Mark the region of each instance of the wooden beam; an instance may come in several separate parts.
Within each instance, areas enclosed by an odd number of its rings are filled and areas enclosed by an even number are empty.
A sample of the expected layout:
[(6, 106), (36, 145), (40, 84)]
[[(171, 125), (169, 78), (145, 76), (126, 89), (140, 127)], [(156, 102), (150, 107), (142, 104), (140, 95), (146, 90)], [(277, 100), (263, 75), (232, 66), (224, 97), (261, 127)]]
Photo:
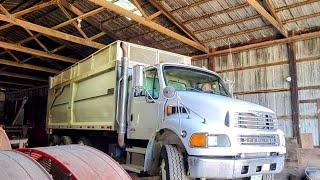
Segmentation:
[(268, 29), (272, 27), (270, 25), (266, 25), (266, 26), (259, 27), (251, 29), (247, 29), (241, 30), (231, 34), (227, 34), (222, 36), (212, 37), (208, 39), (203, 40), (203, 42), (207, 43), (212, 41), (216, 41), (226, 39), (230, 37), (232, 37), (246, 34), (258, 31)]
[[(90, 11), (86, 13), (84, 13), (75, 18), (71, 19), (69, 19), (69, 20), (59, 24), (53, 27), (50, 28), (56, 30), (69, 24), (75, 21), (77, 20), (75, 19), (82, 18), (86, 18), (102, 11), (103, 10), (105, 9), (103, 8), (97, 8), (97, 9)], [(18, 42), (18, 44), (22, 44), (29, 41), (39, 37), (43, 34), (40, 33), (35, 35)], [(94, 40), (96, 38), (89, 38), (90, 40)]]
[(45, 79), (36, 77), (23, 74), (14, 73), (10, 72), (3, 72), (5, 71), (1, 72), (0, 73), (1, 76), (6, 76), (25, 79), (31, 80), (44, 82), (48, 82), (48, 79)]
[(203, 16), (198, 17), (190, 19), (191, 20), (187, 20), (181, 23), (185, 24), (183, 25), (189, 24), (193, 22), (197, 22), (197, 21), (206, 19), (211, 17), (216, 16), (223, 13), (227, 13), (238, 10), (244, 8), (248, 6), (248, 3), (243, 3), (236, 6), (232, 7), (230, 7), (226, 8), (219, 11), (213, 12), (209, 14), (207, 14)]
[(185, 33), (192, 39), (202, 45), (203, 45), (195, 36), (195, 35), (184, 26), (185, 25), (181, 23), (177, 20), (176, 19), (173, 15), (160, 5), (158, 1), (154, 0), (150, 0), (149, 2), (164, 14), (168, 19)]
[(162, 14), (162, 12), (160, 11), (157, 12), (147, 17), (146, 20), (150, 20), (150, 21), (156, 18)]
[[(39, 4), (24, 10), (17, 12), (11, 15), (14, 17), (19, 17), (25, 15), (34, 11), (36, 11), (47, 7), (52, 5), (56, 4), (57, 0), (51, 0), (51, 1)], [(12, 24), (8, 24), (0, 26), (0, 30), (2, 30), (10, 27), (14, 25)]]
[(320, 1), (318, 0), (306, 0), (304, 1), (298, 2), (291, 4), (287, 6), (285, 6), (275, 9), (276, 12), (287, 10), (289, 10), (289, 9), (305, 5), (309, 4)]
[(30, 87), (34, 87), (34, 85), (25, 83), (21, 83), (6, 81), (0, 80), (0, 83), (3, 84), (7, 84), (21, 86)]
[(229, 26), (240, 23), (256, 19), (261, 18), (261, 16), (259, 15), (253, 15), (255, 16), (251, 16), (246, 18), (233, 20), (229, 22), (220, 24), (216, 24), (212, 26), (207, 28), (203, 28), (192, 32), (195, 34), (197, 34), (202, 33), (208, 31), (219, 29), (223, 27)]
[(58, 38), (64, 40), (87, 46), (98, 49), (105, 47), (105, 45), (85, 39), (72, 35), (55, 30), (42, 26), (32, 23), (15, 18), (11, 17), (12, 18), (7, 17), (4, 15), (0, 15), (0, 20), (3, 21), (14, 24), (15, 25), (20, 26), (27, 29), (34, 31), (50, 36)]
[(147, 18), (148, 16), (147, 15), (140, 5), (138, 1), (139, 0), (130, 0), (137, 8), (139, 10), (143, 17)]
[(287, 32), (281, 24), (273, 17), (260, 5), (258, 1), (254, 0), (246, 0), (247, 2), (248, 3), (262, 16), (270, 22), (278, 31), (286, 37), (288, 37), (288, 33)]
[(10, 14), (2, 4), (0, 4), (0, 10), (4, 15), (9, 16), (10, 16)]
[(189, 9), (193, 7), (198, 6), (200, 5), (208, 2), (212, 0), (199, 0), (201, 1), (196, 1), (192, 3), (185, 6), (183, 6), (179, 8), (175, 9), (172, 11), (171, 12), (171, 13), (175, 13), (179, 11), (183, 11), (187, 9)]
[(265, 0), (265, 3), (271, 14), (276, 20), (280, 25), (282, 27), (285, 29), (283, 24), (281, 20), (278, 16), (275, 10), (275, 8), (271, 1), (269, 0)]
[[(88, 38), (87, 36), (84, 32), (78, 25), (75, 21), (72, 21), (71, 23), (78, 31), (85, 39), (89, 39)], [(67, 11), (61, 4), (58, 4), (59, 9), (63, 12), (63, 13), (69, 20), (73, 19), (72, 17)], [(79, 18), (78, 16), (77, 20)]]
[[(103, 29), (102, 23), (97, 21), (96, 19), (88, 17), (88, 18), (84, 20), (86, 21), (93, 26), (99, 29), (107, 34), (109, 38), (111, 37), (115, 40), (122, 40), (122, 37), (118, 36), (117, 34), (110, 31), (104, 28)], [(79, 9), (65, 0), (60, 0), (65, 8), (66, 8), (70, 11), (77, 15), (78, 16), (82, 16), (80, 15), (86, 14)]]
[[(265, 47), (274, 45), (278, 44), (282, 44), (287, 43), (290, 41), (294, 41), (310, 39), (320, 37), (320, 32), (318, 31), (316, 32), (309, 33), (298, 35), (296, 35), (291, 37), (280, 39), (268, 41), (263, 42), (259, 43), (253, 44), (248, 45), (234, 48), (231, 48), (232, 53), (234, 53), (248, 50), (253, 49)], [(228, 54), (230, 51), (230, 49), (226, 49), (224, 50), (216, 51), (214, 54), (215, 56), (224, 54)], [(204, 55), (199, 55), (202, 56), (206, 56), (206, 54)]]
[(59, 55), (55, 54), (48, 53), (46, 52), (33, 49), (25, 47), (22, 46), (9, 43), (0, 41), (0, 47), (6, 49), (14, 50), (15, 51), (19, 51), (24, 53), (31, 54), (37, 56), (44, 57), (52, 59), (54, 59), (66, 62), (73, 63), (78, 62), (75, 59)]
[(169, 29), (158, 24), (154, 22), (147, 20), (143, 17), (138, 16), (133, 13), (114, 4), (104, 0), (88, 0), (93, 3), (101, 6), (120, 15), (127, 17), (141, 24), (150, 28), (158, 31), (172, 38), (182, 42), (188, 45), (198, 49), (204, 52), (208, 52), (208, 48), (205, 47), (199, 43), (189, 39), (173, 31), (169, 30)]
[(317, 17), (320, 18), (317, 16), (320, 16), (320, 12), (316, 13), (315, 13), (301, 16), (290, 19), (284, 21), (283, 23), (286, 24), (290, 23), (295, 22), (306, 19)]
[(29, 64), (22, 63), (18, 63), (13, 61), (8, 60), (0, 59), (0, 64), (11, 66), (23, 68), (28, 69), (39, 71), (55, 74), (59, 72), (59, 70), (43, 67)]
[(291, 111), (293, 130), (293, 137), (297, 138), (297, 141), (300, 146), (301, 146), (300, 132), (299, 125), (299, 102), (298, 93), (297, 76), (296, 57), (295, 51), (296, 51), (295, 43), (292, 41), (293, 42), (289, 42), (287, 46), (288, 51), (289, 67), (289, 71), (291, 79), (290, 83), (291, 105)]

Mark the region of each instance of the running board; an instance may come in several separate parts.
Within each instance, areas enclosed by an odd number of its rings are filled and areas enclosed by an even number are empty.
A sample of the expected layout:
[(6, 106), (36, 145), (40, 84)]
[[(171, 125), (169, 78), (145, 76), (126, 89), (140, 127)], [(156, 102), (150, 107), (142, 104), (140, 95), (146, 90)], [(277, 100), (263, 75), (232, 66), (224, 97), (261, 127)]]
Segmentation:
[(144, 167), (136, 165), (130, 164), (121, 164), (121, 165), (125, 170), (137, 173), (139, 173), (143, 172), (144, 168)]

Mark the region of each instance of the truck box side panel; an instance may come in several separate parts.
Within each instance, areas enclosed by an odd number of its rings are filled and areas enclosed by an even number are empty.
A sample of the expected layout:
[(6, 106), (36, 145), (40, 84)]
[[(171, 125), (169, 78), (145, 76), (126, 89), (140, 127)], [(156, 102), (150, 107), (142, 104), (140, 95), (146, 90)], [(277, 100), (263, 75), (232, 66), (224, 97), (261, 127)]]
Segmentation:
[(80, 61), (51, 79), (51, 88), (49, 89), (48, 106), (48, 128), (55, 129), (76, 129), (99, 130), (115, 130), (115, 115), (117, 88), (116, 89), (117, 79), (116, 66), (117, 58), (117, 53), (119, 46), (119, 42), (116, 42), (101, 50), (82, 61)]

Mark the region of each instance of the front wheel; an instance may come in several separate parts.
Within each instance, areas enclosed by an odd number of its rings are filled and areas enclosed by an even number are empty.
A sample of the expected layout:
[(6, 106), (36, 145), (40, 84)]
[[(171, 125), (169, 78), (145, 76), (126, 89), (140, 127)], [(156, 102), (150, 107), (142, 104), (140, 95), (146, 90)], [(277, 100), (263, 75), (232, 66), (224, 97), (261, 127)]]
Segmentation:
[(183, 155), (179, 152), (175, 146), (171, 145), (164, 145), (162, 148), (161, 152), (160, 165), (160, 175), (162, 179), (163, 180), (183, 180), (188, 179), (186, 175), (186, 171), (185, 169)]

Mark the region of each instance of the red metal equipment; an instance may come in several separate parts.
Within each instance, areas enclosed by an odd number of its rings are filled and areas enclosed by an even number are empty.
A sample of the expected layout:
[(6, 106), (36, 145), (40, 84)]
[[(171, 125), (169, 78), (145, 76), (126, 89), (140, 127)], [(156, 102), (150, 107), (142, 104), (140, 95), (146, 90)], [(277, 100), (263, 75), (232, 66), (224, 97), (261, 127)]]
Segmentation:
[(50, 174), (38, 163), (29, 157), (24, 154), (20, 152), (14, 151), (0, 151), (0, 179), (3, 180), (52, 180), (52, 178)]
[(73, 179), (90, 180), (94, 179), (113, 180), (127, 180), (131, 179), (127, 172), (114, 160), (110, 157), (104, 153), (98, 150), (88, 146), (78, 145), (66, 145), (64, 146), (59, 146), (43, 147), (28, 149), (19, 149), (18, 151), (22, 152), (28, 155), (34, 159), (38, 162), (52, 175), (54, 179)]

